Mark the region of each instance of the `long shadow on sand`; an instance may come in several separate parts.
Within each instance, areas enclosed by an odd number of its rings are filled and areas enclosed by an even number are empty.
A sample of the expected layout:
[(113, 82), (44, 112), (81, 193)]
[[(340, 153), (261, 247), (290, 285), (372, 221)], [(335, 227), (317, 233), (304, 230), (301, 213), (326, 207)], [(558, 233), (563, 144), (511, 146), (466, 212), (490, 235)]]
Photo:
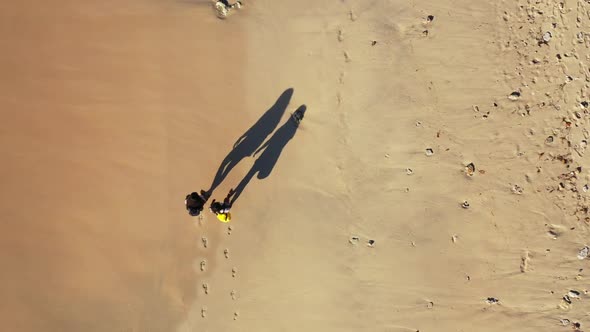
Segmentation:
[(253, 154), (256, 150), (275, 129), (278, 125), (288, 105), (293, 94), (293, 89), (289, 88), (281, 94), (273, 106), (264, 113), (259, 120), (236, 141), (232, 149), (222, 162), (209, 189), (205, 194), (210, 197), (213, 192), (226, 177), (233, 168), (243, 159)]
[[(294, 136), (299, 126), (296, 122), (289, 118), (271, 137), (271, 138), (262, 145), (255, 153), (255, 155), (262, 151), (260, 155), (256, 160), (254, 164), (250, 170), (235, 189), (235, 193), (231, 201), (231, 204), (235, 203), (252, 178), (257, 174), (257, 179), (264, 179), (270, 175), (280, 156), (283, 150), (288, 143)], [(295, 112), (301, 113), (302, 117), (306, 110), (306, 105), (301, 105)]]

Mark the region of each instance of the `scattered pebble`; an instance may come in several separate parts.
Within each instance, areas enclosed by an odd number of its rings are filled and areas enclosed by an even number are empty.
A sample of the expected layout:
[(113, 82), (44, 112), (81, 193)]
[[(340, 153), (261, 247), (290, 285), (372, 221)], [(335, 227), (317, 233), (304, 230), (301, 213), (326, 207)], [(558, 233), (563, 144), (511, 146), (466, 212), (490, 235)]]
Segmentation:
[(549, 144), (553, 143), (554, 139), (553, 136), (548, 136), (545, 141), (545, 143)]
[(575, 290), (570, 290), (567, 295), (571, 298), (579, 298), (580, 296), (580, 292), (579, 292)]
[(590, 248), (588, 246), (584, 246), (579, 252), (577, 256), (577, 258), (581, 260), (587, 258), (590, 252)]
[(524, 190), (523, 188), (516, 184), (514, 184), (512, 188), (512, 192), (515, 194), (519, 195), (523, 194)]
[(461, 206), (462, 208), (467, 209), (470, 207), (470, 203), (469, 205), (468, 201), (463, 201), (465, 202), (462, 202)]
[(475, 173), (475, 169), (476, 171), (475, 165), (472, 163), (470, 163), (466, 165), (465, 169), (465, 173), (469, 176), (473, 176)]
[(514, 101), (518, 100), (521, 96), (521, 93), (517, 91), (515, 91), (511, 93), (508, 97), (508, 99)]
[(490, 304), (495, 304), (499, 303), (499, 299), (492, 297), (488, 297), (486, 300), (487, 303)]
[(428, 148), (425, 150), (426, 156), (432, 156), (434, 154), (434, 150), (432, 148)]
[(548, 31), (543, 34), (542, 39), (544, 43), (548, 43), (551, 40), (552, 36), (551, 32)]

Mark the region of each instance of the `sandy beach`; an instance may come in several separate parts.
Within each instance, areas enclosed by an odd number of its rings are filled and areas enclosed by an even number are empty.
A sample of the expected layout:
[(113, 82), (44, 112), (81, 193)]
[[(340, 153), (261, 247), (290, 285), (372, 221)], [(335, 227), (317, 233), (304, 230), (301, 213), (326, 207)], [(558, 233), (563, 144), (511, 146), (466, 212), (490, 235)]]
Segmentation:
[[(0, 257), (0, 329), (10, 331), (512, 331), (583, 331), (588, 329), (589, 203), (590, 175), (585, 154), (590, 134), (590, 4), (586, 1), (455, 1), (347, 0), (327, 2), (247, 0), (224, 19), (217, 18), (210, 0), (157, 1), (133, 0), (127, 2), (58, 0), (46, 5), (27, 1), (0, 5), (0, 63), (4, 76), (0, 81), (2, 180), (0, 205), (4, 213)], [(211, 199), (222, 200), (231, 188), (237, 189), (230, 223), (222, 223), (206, 208), (200, 217), (189, 217), (182, 201), (189, 192), (212, 189)], [(299, 126), (290, 117), (297, 110), (306, 110)]]

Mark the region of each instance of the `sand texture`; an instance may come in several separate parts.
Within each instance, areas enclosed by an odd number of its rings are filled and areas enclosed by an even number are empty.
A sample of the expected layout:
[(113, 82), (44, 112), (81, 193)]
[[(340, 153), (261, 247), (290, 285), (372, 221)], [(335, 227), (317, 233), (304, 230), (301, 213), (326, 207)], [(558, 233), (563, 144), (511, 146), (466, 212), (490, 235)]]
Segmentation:
[[(55, 1), (47, 3), (27, 1), (0, 4), (0, 108), (3, 118), (0, 131), (2, 228), (0, 258), (0, 331), (405, 331), (588, 331), (588, 301), (590, 176), (586, 152), (590, 133), (590, 2), (583, 0), (548, 1), (388, 0), (295, 1), (247, 0), (220, 20), (210, 0)], [(234, 187), (231, 223), (221, 223), (206, 209), (200, 217), (189, 217), (183, 205), (185, 194), (203, 189), (220, 201)], [(297, 109), (305, 114), (299, 126), (290, 117)]]

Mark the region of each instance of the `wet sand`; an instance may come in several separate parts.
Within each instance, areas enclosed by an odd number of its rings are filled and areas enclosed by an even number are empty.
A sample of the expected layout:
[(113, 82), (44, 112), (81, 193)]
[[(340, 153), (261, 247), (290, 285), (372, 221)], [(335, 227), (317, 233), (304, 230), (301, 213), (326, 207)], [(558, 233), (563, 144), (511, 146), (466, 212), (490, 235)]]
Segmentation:
[(0, 149), (3, 159), (2, 208), (4, 212), (1, 288), (3, 297), (0, 313), (4, 328), (16, 331), (157, 331), (171, 331), (196, 296), (194, 260), (202, 253), (197, 245), (198, 235), (183, 209), (184, 195), (207, 182), (218, 160), (206, 158), (201, 142), (224, 144), (227, 125), (217, 117), (219, 110), (230, 111), (239, 122), (242, 101), (241, 76), (240, 38), (229, 25), (220, 25), (205, 4), (135, 1), (124, 4), (112, 1), (61, 2), (48, 4), (25, 2), (3, 6), (1, 37), (3, 43), (1, 93), (3, 125)]

